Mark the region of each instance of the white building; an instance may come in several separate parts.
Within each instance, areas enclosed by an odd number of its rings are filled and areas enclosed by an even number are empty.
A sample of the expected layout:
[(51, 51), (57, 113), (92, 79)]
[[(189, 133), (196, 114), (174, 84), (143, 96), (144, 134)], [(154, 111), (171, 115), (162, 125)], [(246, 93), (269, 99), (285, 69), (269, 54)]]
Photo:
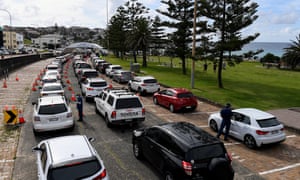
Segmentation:
[(50, 34), (46, 35), (43, 35), (37, 38), (33, 38), (32, 41), (33, 45), (36, 47), (40, 48), (44, 48), (55, 49), (61, 47), (61, 43), (62, 35), (56, 34)]
[(7, 49), (22, 49), (24, 46), (24, 38), (22, 34), (17, 33), (13, 31), (3, 31), (3, 35), (4, 47)]

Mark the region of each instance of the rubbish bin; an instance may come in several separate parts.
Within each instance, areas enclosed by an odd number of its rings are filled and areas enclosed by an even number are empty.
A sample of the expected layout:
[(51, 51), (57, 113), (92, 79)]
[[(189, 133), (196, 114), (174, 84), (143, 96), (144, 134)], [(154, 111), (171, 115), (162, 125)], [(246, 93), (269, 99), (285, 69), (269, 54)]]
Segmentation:
[(137, 73), (141, 72), (140, 71), (140, 64), (138, 63), (133, 63), (131, 66), (131, 71)]

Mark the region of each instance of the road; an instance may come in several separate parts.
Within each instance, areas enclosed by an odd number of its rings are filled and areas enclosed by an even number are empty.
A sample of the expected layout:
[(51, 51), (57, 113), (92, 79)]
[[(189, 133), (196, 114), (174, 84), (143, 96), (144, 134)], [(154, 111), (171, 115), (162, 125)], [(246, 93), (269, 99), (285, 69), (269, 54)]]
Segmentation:
[[(132, 130), (140, 127), (149, 126), (163, 122), (186, 121), (193, 123), (214, 135), (216, 134), (207, 125), (207, 117), (212, 112), (219, 111), (219, 108), (205, 103), (206, 102), (199, 102), (199, 108), (193, 113), (171, 113), (166, 109), (153, 104), (151, 96), (141, 97), (142, 101), (146, 108), (146, 120), (138, 126), (131, 127), (126, 126), (107, 128), (102, 117), (95, 113), (95, 108), (93, 103), (84, 102), (84, 122), (76, 122), (76, 126), (73, 132), (59, 132), (43, 134), (39, 136), (35, 137), (32, 131), (31, 122), (26, 123), (22, 129), (20, 137), (13, 175), (13, 180), (30, 179), (37, 179), (37, 174), (35, 160), (35, 155), (31, 150), (32, 147), (42, 140), (51, 137), (74, 134), (84, 134), (89, 137), (93, 137), (97, 140), (93, 144), (104, 161), (108, 174), (112, 180), (123, 179), (161, 179), (161, 175), (146, 162), (135, 159), (132, 152), (131, 137)], [(269, 179), (300, 180), (300, 136), (294, 132), (286, 131), (287, 136), (287, 140), (283, 143), (265, 147), (254, 150), (249, 149), (239, 141), (232, 138), (230, 143), (225, 143), (227, 150), (232, 154), (233, 160), (233, 164), (236, 174), (235, 179)], [(75, 93), (79, 93), (80, 90), (73, 72), (71, 64), (68, 69), (64, 66), (64, 82), (68, 79), (71, 81), (71, 85), (67, 84), (66, 89), (67, 95), (70, 99), (71, 94), (67, 87), (71, 86)], [(31, 119), (32, 109), (31, 102), (36, 100), (39, 92), (32, 92), (24, 115), (26, 119)], [(75, 104), (71, 103), (72, 109), (76, 120), (78, 118)], [(117, 84), (103, 76), (110, 83), (116, 86)]]

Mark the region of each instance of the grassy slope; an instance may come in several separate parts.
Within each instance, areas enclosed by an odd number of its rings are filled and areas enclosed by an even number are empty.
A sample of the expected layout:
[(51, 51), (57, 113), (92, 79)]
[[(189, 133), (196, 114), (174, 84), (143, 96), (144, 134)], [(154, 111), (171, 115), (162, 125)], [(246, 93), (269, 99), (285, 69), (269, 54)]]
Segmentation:
[[(254, 62), (244, 62), (233, 67), (227, 66), (222, 74), (224, 89), (218, 88), (217, 73), (214, 73), (212, 69), (212, 64), (209, 64), (207, 72), (203, 72), (202, 62), (196, 62), (195, 82), (193, 92), (195, 95), (223, 104), (227, 102), (232, 103), (235, 108), (242, 107), (253, 107), (264, 110), (279, 108), (284, 108), (300, 106), (300, 73), (291, 71), (279, 70), (275, 68), (265, 69), (260, 63)], [(187, 61), (187, 75), (182, 75), (181, 65), (178, 59), (173, 60), (175, 67), (171, 68), (166, 66), (161, 66), (162, 62), (170, 63), (170, 58), (161, 58), (160, 63), (158, 62), (157, 57), (153, 57), (148, 63), (148, 68), (141, 68), (141, 71), (145, 74), (152, 75), (157, 78), (160, 83), (174, 87), (183, 87), (191, 89), (190, 72), (191, 61)], [(107, 60), (114, 64), (121, 64), (125, 69), (129, 69), (130, 64), (128, 60), (121, 60), (112, 57), (108, 57)], [(140, 59), (139, 62), (141, 64)]]

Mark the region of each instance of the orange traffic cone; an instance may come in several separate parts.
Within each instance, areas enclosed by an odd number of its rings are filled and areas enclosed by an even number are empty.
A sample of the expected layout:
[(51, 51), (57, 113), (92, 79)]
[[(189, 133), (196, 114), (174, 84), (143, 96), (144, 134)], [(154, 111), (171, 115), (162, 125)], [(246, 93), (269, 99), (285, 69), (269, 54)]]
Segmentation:
[(110, 83), (108, 87), (110, 89), (114, 88), (113, 87), (111, 83)]
[(32, 91), (36, 91), (37, 90), (34, 83), (33, 85), (32, 83)]
[(8, 111), (8, 105), (5, 105), (4, 108), (5, 111)]
[(3, 88), (7, 88), (6, 79), (4, 79), (3, 84)]
[(70, 84), (70, 80), (67, 80), (67, 83)]
[(16, 81), (19, 81), (18, 75), (16, 73)]
[(74, 91), (72, 91), (71, 101), (72, 99), (72, 101), (76, 101), (76, 99)]
[(22, 110), (20, 108), (19, 111), (19, 122), (20, 124), (25, 123), (25, 121)]
[(73, 90), (72, 86), (70, 85), (69, 84), (68, 90), (71, 91)]

